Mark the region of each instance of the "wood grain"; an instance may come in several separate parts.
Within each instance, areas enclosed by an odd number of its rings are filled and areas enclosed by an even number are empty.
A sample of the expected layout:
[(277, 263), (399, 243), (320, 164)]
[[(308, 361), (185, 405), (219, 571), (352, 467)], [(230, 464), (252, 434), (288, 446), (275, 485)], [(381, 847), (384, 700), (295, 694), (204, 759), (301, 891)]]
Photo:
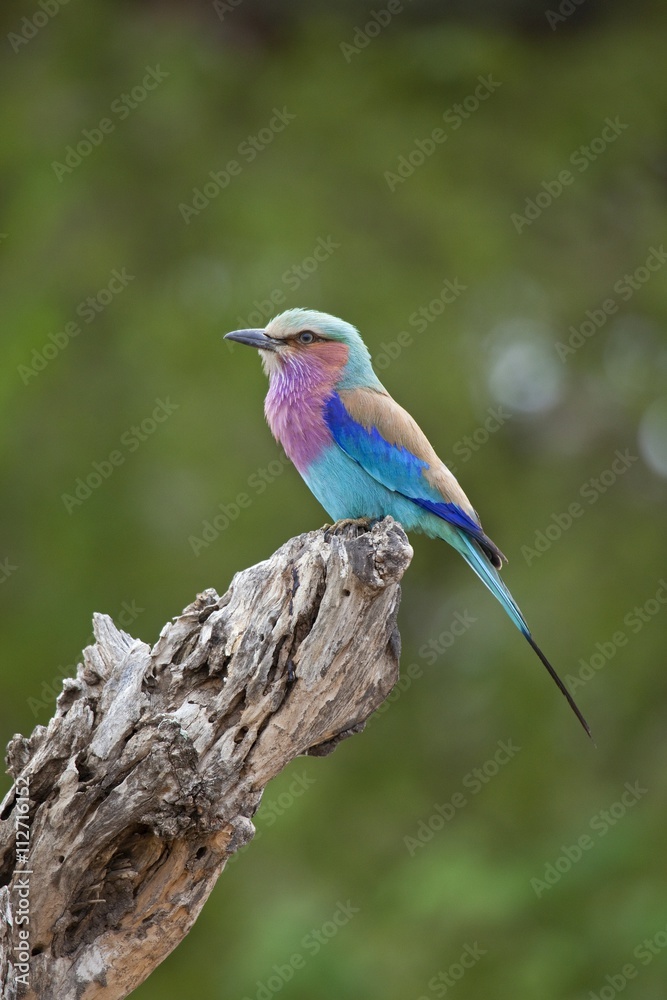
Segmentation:
[[(208, 589), (164, 628), (154, 648), (120, 631), (106, 615), (94, 616), (95, 644), (85, 649), (75, 678), (65, 680), (53, 719), (26, 738), (17, 734), (8, 745), (7, 762), (15, 783), (0, 807), (0, 990), (6, 1000), (22, 997), (56, 1000), (111, 1000), (128, 996), (188, 933), (229, 857), (254, 836), (253, 818), (266, 784), (299, 754), (325, 755), (343, 738), (359, 731), (398, 679), (400, 640), (396, 626), (401, 578), (413, 555), (404, 532), (390, 517), (370, 528), (365, 522), (348, 522), (293, 538), (266, 561), (237, 574), (224, 597)], [(27, 975), (22, 975), (26, 947), (30, 953)]]

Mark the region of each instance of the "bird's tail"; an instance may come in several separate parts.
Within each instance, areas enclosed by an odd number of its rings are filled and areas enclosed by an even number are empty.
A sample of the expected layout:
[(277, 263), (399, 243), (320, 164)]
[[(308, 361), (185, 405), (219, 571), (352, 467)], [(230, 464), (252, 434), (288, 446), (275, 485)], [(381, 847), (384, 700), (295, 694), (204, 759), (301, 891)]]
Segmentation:
[(496, 598), (515, 625), (524, 636), (537, 655), (564, 696), (587, 734), (592, 739), (592, 734), (589, 726), (570, 693), (555, 670), (533, 638), (529, 628), (518, 606), (497, 571), (475, 541), (462, 532), (456, 532), (458, 542), (455, 546), (468, 564)]

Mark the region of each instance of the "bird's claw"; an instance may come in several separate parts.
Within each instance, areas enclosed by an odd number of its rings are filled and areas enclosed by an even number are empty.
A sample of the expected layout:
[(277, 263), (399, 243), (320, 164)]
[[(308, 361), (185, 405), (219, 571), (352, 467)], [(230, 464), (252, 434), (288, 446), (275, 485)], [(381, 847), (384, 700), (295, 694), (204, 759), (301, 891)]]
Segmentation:
[(324, 537), (326, 541), (330, 541), (332, 535), (336, 534), (343, 529), (353, 525), (363, 530), (368, 530), (382, 519), (379, 518), (360, 517), (362, 518), (346, 518), (338, 520), (332, 525), (325, 525)]

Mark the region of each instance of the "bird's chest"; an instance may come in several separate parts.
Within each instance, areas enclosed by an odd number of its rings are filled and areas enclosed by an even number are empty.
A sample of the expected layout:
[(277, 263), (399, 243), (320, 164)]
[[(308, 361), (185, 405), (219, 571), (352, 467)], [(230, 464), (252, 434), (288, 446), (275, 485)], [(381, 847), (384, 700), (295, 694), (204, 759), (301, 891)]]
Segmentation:
[(325, 422), (323, 411), (325, 401), (332, 389), (324, 386), (306, 387), (293, 387), (285, 380), (272, 380), (265, 402), (265, 414), (272, 433), (299, 471), (303, 473), (313, 461), (317, 459), (325, 448), (332, 443), (332, 436)]

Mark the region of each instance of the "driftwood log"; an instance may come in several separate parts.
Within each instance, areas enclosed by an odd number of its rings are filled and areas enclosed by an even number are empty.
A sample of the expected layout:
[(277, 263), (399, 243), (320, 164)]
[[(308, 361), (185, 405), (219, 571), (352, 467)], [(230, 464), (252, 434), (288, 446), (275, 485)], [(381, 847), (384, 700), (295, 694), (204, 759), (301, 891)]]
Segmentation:
[(164, 629), (153, 648), (117, 629), (107, 615), (94, 616), (96, 644), (85, 649), (76, 677), (65, 681), (49, 726), (37, 726), (29, 739), (17, 734), (8, 745), (7, 764), (15, 783), (0, 807), (0, 996), (62, 1000), (112, 1000), (128, 996), (187, 934), (230, 856), (254, 836), (253, 817), (267, 783), (297, 755), (327, 755), (340, 740), (360, 730), (397, 681), (400, 640), (396, 627), (401, 578), (413, 554), (402, 528), (389, 517), (379, 523), (348, 522), (293, 538), (268, 560), (237, 574), (224, 597), (208, 589)]

